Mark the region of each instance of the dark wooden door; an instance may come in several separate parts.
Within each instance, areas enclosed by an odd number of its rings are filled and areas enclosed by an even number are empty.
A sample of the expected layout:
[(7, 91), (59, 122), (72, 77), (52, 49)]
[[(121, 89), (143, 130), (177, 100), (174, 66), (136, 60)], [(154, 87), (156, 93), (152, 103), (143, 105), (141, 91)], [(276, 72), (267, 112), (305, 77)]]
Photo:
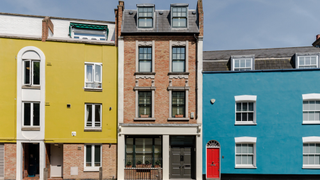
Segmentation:
[(191, 167), (191, 152), (192, 148), (190, 147), (173, 147), (171, 148), (170, 159), (170, 178), (182, 178), (191, 179), (192, 168)]

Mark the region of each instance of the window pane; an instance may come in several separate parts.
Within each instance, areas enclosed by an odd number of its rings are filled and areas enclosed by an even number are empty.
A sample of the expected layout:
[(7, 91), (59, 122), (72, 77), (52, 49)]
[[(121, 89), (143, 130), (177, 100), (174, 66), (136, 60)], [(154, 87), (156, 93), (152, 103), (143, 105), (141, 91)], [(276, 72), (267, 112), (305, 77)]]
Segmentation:
[(236, 121), (241, 121), (241, 113), (236, 113)]
[(320, 155), (315, 155), (314, 165), (315, 163), (315, 165), (319, 165), (320, 163)]
[(249, 145), (245, 144), (242, 144), (241, 151), (241, 153), (247, 153), (248, 151), (247, 150), (247, 146)]
[(309, 153), (309, 144), (303, 144), (303, 153)]
[(100, 127), (101, 125), (101, 105), (95, 105), (95, 127)]
[(253, 163), (253, 155), (248, 155), (247, 158), (248, 162), (247, 160), (247, 164), (248, 164), (252, 165)]
[(172, 116), (175, 117), (175, 115), (183, 115), (184, 118), (185, 114), (185, 92), (183, 91), (173, 91), (172, 94)]
[(248, 120), (247, 117), (247, 113), (242, 113), (242, 121), (247, 121)]
[(234, 67), (238, 68), (239, 66), (239, 60), (234, 60), (235, 64)]
[(95, 150), (94, 159), (95, 157), (94, 164), (95, 162), (94, 166), (97, 166), (95, 167), (100, 166), (101, 166), (101, 158), (100, 160), (101, 154), (100, 155), (101, 151), (100, 148), (102, 147), (99, 145), (95, 145)]
[(246, 149), (248, 149), (248, 153), (253, 153), (253, 144), (248, 144), (248, 148)]
[(315, 153), (316, 152), (316, 148), (315, 144), (309, 144), (309, 147), (310, 153)]
[(40, 62), (33, 62), (33, 84), (35, 85), (39, 85), (40, 83)]
[(151, 72), (152, 71), (151, 68), (151, 63), (152, 65), (151, 61), (147, 60), (140, 60), (139, 63), (139, 71), (142, 72)]
[(35, 126), (39, 126), (40, 124), (40, 104), (38, 103), (33, 103), (33, 125)]
[(95, 81), (97, 82), (101, 82), (101, 65), (97, 65), (96, 63), (95, 68)]
[(308, 121), (309, 120), (308, 116), (309, 118), (308, 113), (309, 112), (303, 112), (303, 119), (304, 121)]
[(309, 162), (308, 163), (310, 164), (314, 164), (314, 155), (309, 155), (308, 158)]
[(248, 113), (248, 121), (253, 121), (253, 113)]
[(249, 104), (249, 111), (253, 111), (253, 103), (251, 101)]
[(315, 110), (315, 101), (309, 101), (309, 107), (310, 109), (308, 110)]
[(92, 105), (86, 105), (87, 109), (86, 107), (86, 112), (87, 126), (90, 127), (92, 126)]
[(30, 84), (30, 69), (31, 69), (30, 65), (30, 61), (24, 61), (24, 84)]
[(314, 119), (315, 121), (319, 121), (320, 119), (320, 112), (318, 111), (314, 113)]
[(314, 121), (314, 114), (315, 116), (314, 112), (309, 112), (309, 119), (310, 121)]
[(86, 148), (86, 166), (88, 167), (92, 166), (92, 165), (91, 158), (92, 160), (91, 156), (92, 150), (91, 149), (91, 145), (87, 145)]
[(316, 153), (320, 153), (320, 144), (316, 144)]
[(243, 111), (247, 111), (247, 103), (242, 103), (242, 109)]
[(152, 101), (151, 99), (152, 93), (147, 91), (145, 92), (143, 91), (138, 93), (139, 98), (138, 102), (139, 106), (139, 117), (141, 117), (141, 115), (148, 115), (148, 117), (151, 117), (151, 105)]
[(241, 153), (241, 144), (236, 144), (236, 153)]
[(303, 155), (303, 164), (307, 165), (308, 163), (308, 156), (307, 155)]
[(307, 101), (303, 101), (303, 110), (309, 110), (309, 102)]
[(304, 65), (304, 58), (303, 57), (299, 57), (299, 65)]
[(29, 103), (24, 103), (24, 124), (25, 126), (29, 126), (31, 125), (30, 120), (31, 122), (30, 116), (31, 116), (30, 112), (31, 114), (31, 104)]
[(236, 111), (241, 111), (241, 103), (236, 103)]
[(187, 19), (185, 18), (173, 18), (173, 27), (181, 27), (182, 28), (187, 27), (186, 22), (187, 24)]
[(236, 164), (241, 164), (241, 155), (237, 155), (236, 158)]
[(139, 27), (148, 27), (152, 28), (152, 20), (153, 22), (152, 18), (139, 18)]
[(240, 156), (242, 157), (241, 162), (241, 164), (248, 164), (248, 157), (249, 156), (245, 155)]
[(174, 72), (184, 72), (185, 71), (184, 67), (185, 69), (185, 61), (172, 61), (173, 65), (172, 70)]
[(244, 67), (251, 67), (251, 60), (249, 59), (244, 60), (246, 61), (246, 66)]
[(93, 82), (93, 65), (86, 65), (86, 82)]
[(245, 60), (240, 60), (240, 67), (245, 67)]

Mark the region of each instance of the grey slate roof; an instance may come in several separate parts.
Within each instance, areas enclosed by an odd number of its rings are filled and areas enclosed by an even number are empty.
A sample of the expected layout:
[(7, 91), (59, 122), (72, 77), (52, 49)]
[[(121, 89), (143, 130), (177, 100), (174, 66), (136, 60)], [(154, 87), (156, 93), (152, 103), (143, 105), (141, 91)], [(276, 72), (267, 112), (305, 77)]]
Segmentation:
[(298, 47), (278, 48), (257, 49), (237, 50), (232, 50), (212, 51), (204, 51), (203, 54), (203, 60), (229, 60), (230, 56), (241, 55), (250, 55), (254, 54), (256, 59), (257, 58), (278, 58), (291, 57), (295, 55), (295, 53), (320, 52), (320, 48), (318, 48), (311, 46), (308, 46), (304, 47)]
[[(197, 10), (189, 10), (188, 13), (188, 28), (171, 28), (171, 24), (170, 11), (168, 10), (155, 10), (154, 23), (154, 27), (152, 28), (137, 28), (137, 10), (124, 10), (123, 15), (122, 30), (122, 34), (129, 33), (199, 33), (199, 28), (197, 22), (197, 14), (193, 14), (191, 13)], [(129, 14), (130, 11), (134, 13), (131, 15)], [(163, 12), (162, 16), (161, 14), (160, 16), (159, 12)]]
[(310, 53), (311, 54), (320, 54), (320, 49), (312, 46), (305, 47), (300, 47), (278, 48), (259, 49), (237, 50), (233, 50), (211, 51), (203, 51), (203, 71), (230, 71), (231, 67), (230, 60), (231, 56), (248, 55), (254, 55), (255, 59), (254, 68), (256, 70), (279, 69), (291, 69), (295, 68), (295, 62), (294, 55), (297, 54), (301, 55)]

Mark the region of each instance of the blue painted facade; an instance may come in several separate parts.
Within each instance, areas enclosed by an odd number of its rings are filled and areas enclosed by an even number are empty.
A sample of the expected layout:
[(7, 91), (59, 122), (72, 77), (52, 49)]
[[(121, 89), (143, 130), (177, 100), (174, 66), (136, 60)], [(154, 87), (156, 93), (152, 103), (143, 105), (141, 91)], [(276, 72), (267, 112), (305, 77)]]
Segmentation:
[[(264, 71), (232, 72), (233, 71), (221, 72), (203, 72), (203, 174), (206, 174), (206, 143), (212, 140), (216, 140), (220, 143), (221, 149), (221, 174), (320, 174), (320, 169), (303, 169), (303, 146), (302, 137), (316, 136), (320, 136), (320, 125), (308, 125), (302, 124), (303, 120), (302, 105), (303, 105), (302, 94), (316, 93), (320, 93), (320, 70), (307, 70), (286, 70)], [(235, 137), (244, 137), (242, 136), (256, 137), (256, 169), (235, 169)], [(256, 125), (235, 125), (235, 96), (240, 95), (256, 95)], [(216, 100), (214, 104), (209, 103), (211, 98)]]

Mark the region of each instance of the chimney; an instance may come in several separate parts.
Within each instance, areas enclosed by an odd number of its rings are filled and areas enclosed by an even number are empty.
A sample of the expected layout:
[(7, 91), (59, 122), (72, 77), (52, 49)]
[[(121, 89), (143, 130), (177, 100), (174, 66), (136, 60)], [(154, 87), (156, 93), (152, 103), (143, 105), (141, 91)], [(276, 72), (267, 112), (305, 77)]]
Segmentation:
[(50, 18), (51, 17), (46, 16), (42, 21), (42, 42), (45, 42), (50, 34), (51, 37), (54, 33), (54, 27), (52, 22)]
[(121, 35), (121, 28), (123, 16), (124, 6), (124, 1), (119, 1), (119, 5), (118, 5), (116, 10), (115, 8), (115, 45), (117, 48), (118, 44), (118, 37), (122, 36)]
[(204, 32), (204, 27), (203, 29), (204, 25), (203, 27), (204, 18), (203, 5), (202, 0), (198, 0), (197, 5), (198, 20), (199, 26), (199, 30), (200, 34), (199, 35), (200, 37), (203, 36)]

